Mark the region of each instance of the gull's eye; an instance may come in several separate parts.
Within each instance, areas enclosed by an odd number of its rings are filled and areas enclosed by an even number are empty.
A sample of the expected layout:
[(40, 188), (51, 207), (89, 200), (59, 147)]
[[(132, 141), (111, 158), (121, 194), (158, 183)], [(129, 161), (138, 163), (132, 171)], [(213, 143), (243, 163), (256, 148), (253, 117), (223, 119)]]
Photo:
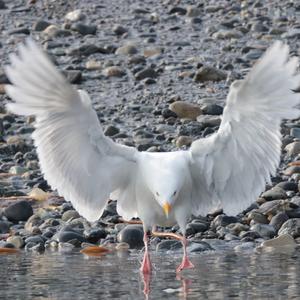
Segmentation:
[(157, 192), (155, 192), (156, 194), (156, 196), (160, 196), (161, 195)]
[(177, 193), (177, 191), (174, 191), (173, 195), (174, 197)]

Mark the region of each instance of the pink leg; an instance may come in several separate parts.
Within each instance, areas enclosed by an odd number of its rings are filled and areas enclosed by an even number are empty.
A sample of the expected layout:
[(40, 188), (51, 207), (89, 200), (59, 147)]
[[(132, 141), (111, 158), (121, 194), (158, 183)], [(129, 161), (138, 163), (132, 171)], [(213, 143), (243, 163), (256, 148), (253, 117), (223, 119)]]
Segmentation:
[(144, 231), (144, 241), (145, 249), (143, 261), (140, 270), (143, 274), (150, 274), (152, 269), (150, 258), (150, 257), (148, 249), (148, 240), (147, 231)]
[(183, 236), (181, 241), (183, 246), (183, 252), (184, 250), (183, 258), (181, 264), (177, 267), (176, 271), (177, 273), (182, 271), (183, 269), (187, 269), (194, 268), (194, 266), (189, 259), (187, 255), (187, 251), (186, 249), (187, 245), (187, 241), (185, 236)]
[(174, 233), (168, 233), (162, 232), (152, 231), (152, 235), (155, 236), (164, 238), (165, 237), (170, 238), (174, 238), (182, 242), (184, 252), (182, 261), (180, 265), (176, 270), (177, 273), (183, 270), (184, 269), (194, 268), (194, 266), (189, 259), (187, 255), (187, 251), (186, 249), (187, 245), (187, 241), (185, 236), (184, 235), (182, 236), (178, 234)]

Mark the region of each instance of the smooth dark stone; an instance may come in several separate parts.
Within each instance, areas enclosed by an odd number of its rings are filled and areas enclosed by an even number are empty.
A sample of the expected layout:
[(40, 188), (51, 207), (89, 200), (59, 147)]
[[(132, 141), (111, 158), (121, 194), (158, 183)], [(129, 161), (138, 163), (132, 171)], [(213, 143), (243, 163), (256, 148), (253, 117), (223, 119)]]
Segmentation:
[(143, 231), (143, 227), (138, 225), (127, 225), (126, 227), (121, 230), (118, 234), (117, 239), (120, 242), (125, 242), (129, 244), (130, 248), (139, 248), (143, 247), (144, 243), (143, 242), (143, 235), (144, 235)]
[(276, 187), (279, 187), (286, 191), (293, 191), (298, 192), (298, 184), (294, 182), (288, 181), (283, 181), (285, 182), (281, 182), (276, 185)]
[(79, 242), (86, 242), (86, 239), (80, 234), (74, 231), (60, 231), (57, 235), (56, 237), (58, 242), (70, 242), (72, 240), (77, 240)]
[(201, 107), (201, 109), (204, 114), (213, 115), (222, 115), (223, 113), (223, 107), (216, 104), (208, 104)]
[(150, 68), (145, 68), (147, 69), (144, 69), (136, 73), (135, 76), (136, 80), (142, 80), (146, 78), (156, 78), (158, 75), (156, 71), (154, 69)]
[(232, 223), (237, 223), (239, 219), (233, 216), (221, 215), (219, 215), (212, 221), (211, 226), (216, 228), (220, 226), (223, 227), (224, 227)]
[(160, 251), (178, 250), (178, 249), (182, 248), (182, 243), (178, 241), (174, 240), (164, 240), (157, 244), (156, 249), (157, 252)]
[(20, 221), (27, 221), (29, 217), (33, 214), (33, 210), (31, 204), (26, 201), (22, 201), (24, 200), (17, 202), (12, 204), (9, 206), (4, 210), (4, 214), (8, 219), (9, 220), (16, 223)]
[(38, 244), (41, 243), (43, 244), (45, 241), (43, 237), (39, 235), (35, 235), (37, 236), (32, 236), (25, 239), (25, 244), (32, 243)]
[(120, 132), (119, 128), (118, 128), (114, 126), (110, 125), (105, 129), (104, 134), (107, 136), (113, 136), (119, 133)]
[(44, 30), (45, 29), (50, 25), (52, 24), (44, 20), (39, 20), (35, 22), (33, 26), (33, 30), (35, 31), (39, 31), (39, 32)]
[(193, 253), (195, 252), (199, 252), (210, 251), (214, 250), (208, 243), (201, 241), (194, 241), (187, 247), (189, 248), (189, 252)]
[(88, 242), (92, 243), (96, 243), (100, 240), (106, 238), (107, 234), (107, 232), (103, 229), (97, 228), (93, 228), (95, 229), (91, 229), (87, 234), (86, 232), (85, 236)]
[(76, 31), (83, 35), (87, 35), (89, 34), (93, 35), (95, 34), (97, 30), (97, 26), (93, 25), (88, 25), (81, 23), (76, 23), (71, 25), (71, 30)]
[(278, 213), (271, 219), (270, 224), (271, 225), (275, 228), (276, 232), (277, 231), (281, 228), (282, 224), (288, 220), (289, 218), (289, 216), (284, 212), (280, 212)]
[(186, 234), (187, 236), (195, 234), (199, 232), (205, 232), (208, 228), (207, 224), (199, 222), (200, 223), (196, 222), (198, 223), (194, 222), (196, 223), (189, 223), (186, 228)]

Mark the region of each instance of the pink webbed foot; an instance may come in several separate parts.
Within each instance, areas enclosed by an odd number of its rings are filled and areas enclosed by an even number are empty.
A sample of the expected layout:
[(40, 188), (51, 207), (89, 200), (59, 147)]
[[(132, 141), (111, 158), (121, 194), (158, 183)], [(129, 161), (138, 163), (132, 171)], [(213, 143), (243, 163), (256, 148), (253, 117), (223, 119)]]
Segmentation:
[(180, 265), (177, 267), (176, 272), (178, 273), (182, 271), (184, 269), (189, 269), (194, 268), (194, 266), (187, 256), (185, 254), (183, 258), (183, 259)]

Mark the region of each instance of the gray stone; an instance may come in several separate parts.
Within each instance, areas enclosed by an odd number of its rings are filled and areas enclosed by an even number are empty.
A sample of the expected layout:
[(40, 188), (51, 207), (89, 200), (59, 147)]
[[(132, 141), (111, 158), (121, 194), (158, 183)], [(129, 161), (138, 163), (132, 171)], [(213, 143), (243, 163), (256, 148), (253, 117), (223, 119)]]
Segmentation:
[(146, 68), (140, 71), (135, 74), (135, 79), (138, 80), (142, 80), (146, 78), (156, 78), (158, 75), (156, 71), (152, 68)]
[(260, 196), (268, 201), (282, 199), (286, 199), (287, 197), (286, 192), (281, 188), (277, 186), (265, 192)]
[(284, 248), (283, 250), (287, 248), (291, 248), (294, 249), (298, 246), (297, 245), (294, 239), (291, 235), (287, 234), (283, 234), (278, 237), (267, 241), (264, 241), (261, 245), (262, 248), (272, 248), (276, 249), (280, 248)]
[(104, 229), (98, 228), (94, 228), (89, 231), (85, 233), (85, 237), (89, 243), (95, 243), (99, 242), (99, 240), (106, 238), (107, 234), (107, 233)]
[(74, 31), (78, 32), (83, 35), (87, 35), (91, 34), (92, 35), (96, 34), (97, 28), (97, 26), (95, 25), (89, 25), (81, 23), (75, 23), (71, 25), (70, 29)]
[(176, 114), (179, 118), (183, 118), (195, 120), (198, 116), (202, 114), (202, 111), (198, 105), (191, 103), (190, 103), (183, 101), (176, 101), (171, 104), (170, 103), (169, 109)]
[(113, 32), (117, 35), (122, 35), (127, 32), (127, 29), (124, 27), (120, 25), (114, 25), (112, 29)]
[(201, 232), (205, 232), (208, 228), (207, 224), (199, 222), (194, 222), (196, 223), (189, 223), (186, 228), (186, 234), (187, 236), (195, 234)]
[(24, 228), (29, 232), (32, 232), (33, 228), (41, 225), (42, 223), (43, 225), (43, 220), (39, 217), (41, 216), (36, 215), (32, 215), (27, 221), (25, 224)]
[(290, 136), (292, 136), (296, 138), (299, 138), (300, 140), (300, 128), (296, 127), (295, 128), (291, 128), (290, 132)]
[(237, 223), (238, 221), (239, 220), (235, 217), (233, 216), (221, 215), (217, 215), (219, 216), (215, 217), (211, 224), (212, 229), (213, 228), (216, 228), (220, 226), (223, 227), (224, 227), (232, 223)]
[(129, 244), (130, 248), (139, 248), (143, 247), (144, 243), (143, 242), (143, 235), (144, 235), (142, 226), (134, 225), (128, 225), (120, 231), (117, 236), (118, 243), (119, 242), (124, 242), (128, 244)]
[(35, 31), (39, 31), (39, 32), (44, 30), (49, 26), (52, 24), (47, 21), (43, 20), (39, 20), (37, 21), (33, 24), (33, 30)]
[(211, 251), (215, 249), (211, 247), (211, 245), (205, 242), (201, 241), (194, 241), (190, 243), (189, 243), (188, 247), (188, 251), (191, 253), (195, 253), (207, 251)]
[(266, 224), (255, 224), (249, 229), (256, 232), (262, 237), (265, 238), (270, 238), (274, 237), (276, 232), (274, 227), (272, 225)]
[(278, 235), (290, 234), (288, 235), (290, 235), (294, 238), (300, 237), (300, 219), (298, 218), (292, 218), (283, 223), (283, 224), (280, 229), (279, 228)]
[(277, 231), (281, 228), (282, 224), (288, 220), (289, 219), (288, 215), (284, 212), (280, 212), (278, 213), (271, 219), (270, 224), (271, 225), (275, 228), (276, 232)]
[(34, 235), (36, 236), (32, 236), (25, 239), (25, 244), (32, 243), (39, 244), (41, 244), (39, 243), (44, 244), (45, 240), (44, 239), (41, 235)]
[(198, 17), (201, 13), (201, 9), (198, 7), (192, 6), (188, 6), (186, 12), (186, 16), (188, 17), (195, 18), (193, 17)]
[(61, 231), (52, 238), (56, 240), (56, 241), (64, 243), (66, 242), (70, 242), (74, 245), (75, 243), (78, 247), (80, 243), (85, 242), (86, 242), (86, 240), (83, 235), (74, 231), (68, 231), (62, 230), (64, 231)]
[(296, 182), (288, 181), (284, 181), (279, 183), (274, 187), (278, 187), (286, 191), (291, 191), (298, 192), (298, 184)]
[(77, 70), (68, 70), (63, 72), (64, 74), (67, 78), (69, 82), (73, 84), (77, 84), (81, 82), (82, 76), (82, 75), (81, 71)]
[(117, 66), (111, 66), (109, 67), (108, 67), (103, 70), (103, 74), (107, 77), (121, 77), (127, 74), (126, 73), (122, 68), (121, 68)]
[(224, 80), (227, 78), (227, 74), (224, 72), (220, 70), (210, 66), (203, 66), (197, 71), (194, 77), (194, 81), (198, 82), (215, 81), (219, 81)]
[(41, 253), (45, 251), (45, 247), (43, 243), (38, 244), (31, 242), (30, 242), (25, 245), (25, 251), (30, 252), (32, 252)]
[(203, 114), (214, 115), (222, 115), (223, 111), (223, 107), (216, 104), (205, 104), (205, 105), (201, 107), (201, 109), (203, 113)]
[(69, 210), (65, 212), (64, 212), (61, 218), (62, 220), (62, 221), (66, 222), (72, 219), (75, 219), (80, 217), (79, 213), (75, 210)]
[(204, 127), (212, 127), (219, 126), (221, 122), (221, 118), (218, 116), (205, 115), (201, 115), (197, 117), (197, 121)]
[(109, 127), (108, 125), (104, 131), (104, 134), (107, 136), (113, 136), (119, 133), (120, 132), (119, 128), (115, 127), (116, 126), (109, 125)]
[(287, 167), (284, 171), (283, 174), (287, 176), (292, 176), (294, 174), (300, 174), (300, 166), (291, 166)]
[(176, 140), (176, 146), (179, 148), (185, 146), (190, 146), (193, 141), (193, 138), (188, 136), (179, 136)]
[(49, 38), (66, 37), (72, 35), (72, 33), (70, 31), (61, 29), (55, 25), (50, 25), (47, 27), (42, 31), (44, 36)]
[(257, 211), (254, 210), (252, 211), (248, 214), (248, 217), (249, 219), (254, 221), (255, 223), (266, 224), (268, 223), (268, 221), (267, 217), (263, 214)]
[(182, 248), (182, 243), (178, 241), (174, 240), (164, 240), (160, 242), (156, 245), (156, 250), (157, 252), (162, 251), (178, 250), (178, 249)]
[(135, 45), (131, 44), (128, 44), (120, 47), (116, 50), (116, 54), (121, 55), (119, 54), (124, 55), (133, 55), (137, 53), (138, 51), (138, 50)]
[(82, 13), (81, 9), (76, 9), (76, 10), (69, 12), (65, 15), (65, 20), (69, 22), (78, 22), (78, 21), (86, 19), (86, 15)]
[(22, 200), (12, 204), (6, 208), (5, 207), (4, 214), (7, 218), (9, 220), (13, 222), (26, 221), (30, 218), (29, 217), (33, 215), (33, 210), (31, 205), (29, 202), (25, 201)]
[(213, 38), (218, 39), (239, 39), (243, 37), (243, 35), (240, 31), (234, 30), (225, 30), (221, 29), (213, 34)]
[(93, 44), (84, 44), (78, 47), (74, 48), (72, 48), (68, 53), (69, 55), (76, 56), (88, 56), (95, 53), (102, 52), (99, 50), (101, 50), (100, 48)]

